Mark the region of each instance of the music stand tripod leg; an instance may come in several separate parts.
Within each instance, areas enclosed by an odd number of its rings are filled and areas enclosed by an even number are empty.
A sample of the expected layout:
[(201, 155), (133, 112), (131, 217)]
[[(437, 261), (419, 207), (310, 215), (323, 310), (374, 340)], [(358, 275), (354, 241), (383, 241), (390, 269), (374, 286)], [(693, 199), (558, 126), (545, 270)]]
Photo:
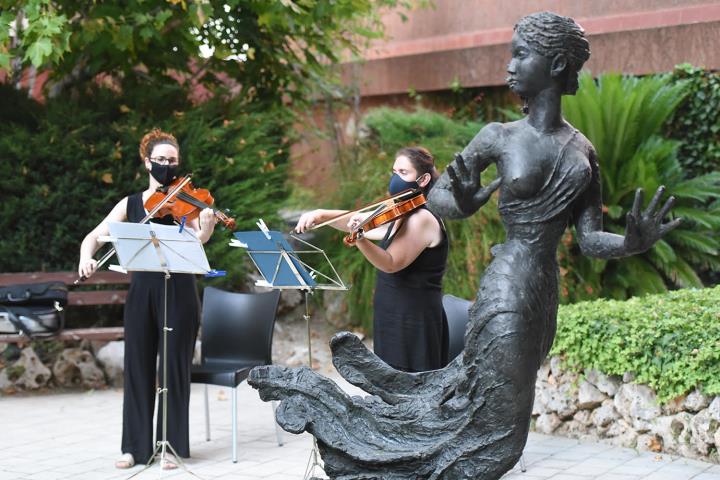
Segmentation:
[[(313, 435), (313, 445), (303, 479), (306, 480), (312, 480), (316, 465), (317, 466), (324, 470), (323, 464), (319, 461), (319, 453), (316, 439)], [(306, 322), (307, 331), (308, 361), (309, 368), (312, 370), (311, 328), (310, 324), (309, 303), (309, 289), (304, 289), (305, 311), (304, 318)]]
[[(309, 304), (309, 294), (316, 289), (331, 290), (348, 290), (340, 278), (324, 251), (294, 236), (310, 250), (295, 251), (281, 232), (270, 231), (261, 220), (257, 223), (261, 231), (235, 232), (235, 241), (231, 242), (229, 246), (246, 248), (255, 266), (260, 272), (262, 276), (262, 286), (277, 289), (296, 289), (304, 292), (305, 302), (305, 312), (304, 317), (307, 329), (308, 365), (312, 369), (312, 352)], [(319, 256), (327, 262), (326, 266), (333, 272), (335, 278), (331, 277), (312, 267), (298, 257), (299, 253), (311, 254)], [(303, 479), (317, 478), (311, 476), (316, 466), (323, 468), (318, 448), (317, 441), (313, 436), (313, 446)], [(327, 284), (318, 283), (318, 278), (331, 282)]]

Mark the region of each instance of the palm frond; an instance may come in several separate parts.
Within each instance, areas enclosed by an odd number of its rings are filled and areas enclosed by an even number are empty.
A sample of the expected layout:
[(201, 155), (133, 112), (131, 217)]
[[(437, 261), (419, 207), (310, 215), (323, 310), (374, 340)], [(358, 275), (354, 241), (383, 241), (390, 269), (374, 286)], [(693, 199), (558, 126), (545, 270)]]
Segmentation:
[(720, 238), (711, 235), (707, 235), (703, 233), (680, 229), (676, 229), (667, 234), (668, 241), (709, 255), (718, 255), (718, 251), (720, 248)]
[(608, 278), (604, 278), (604, 284), (622, 286), (632, 295), (637, 296), (652, 293), (659, 293), (667, 290), (662, 273), (643, 257), (636, 256), (634, 257), (629, 257), (619, 260), (617, 266)]
[(655, 264), (660, 264), (669, 266), (677, 260), (677, 256), (672, 246), (668, 244), (665, 240), (661, 239), (653, 246), (650, 252), (651, 256), (658, 259), (658, 263)]
[(709, 200), (714, 200), (720, 197), (720, 172), (714, 172), (680, 182), (672, 186), (672, 194), (679, 198), (691, 198), (700, 202), (705, 202)]
[(702, 281), (689, 263), (680, 258), (678, 258), (674, 265), (674, 274), (670, 276), (676, 285), (683, 288), (688, 288), (692, 287), (697, 288), (701, 288), (704, 286)]
[(673, 217), (681, 217), (684, 223), (688, 223), (711, 231), (720, 229), (720, 210), (706, 210), (701, 208), (695, 207), (676, 206), (672, 210)]

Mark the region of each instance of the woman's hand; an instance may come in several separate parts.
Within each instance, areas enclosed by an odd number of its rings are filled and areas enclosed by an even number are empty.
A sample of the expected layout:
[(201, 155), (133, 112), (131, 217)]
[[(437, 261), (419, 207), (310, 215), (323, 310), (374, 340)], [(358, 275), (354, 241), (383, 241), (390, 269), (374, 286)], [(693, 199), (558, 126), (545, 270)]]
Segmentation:
[(680, 225), (681, 219), (677, 218), (667, 223), (662, 223), (663, 218), (668, 214), (674, 203), (675, 199), (671, 196), (658, 211), (657, 208), (661, 197), (665, 190), (665, 186), (660, 186), (646, 209), (641, 213), (641, 206), (643, 202), (643, 189), (637, 189), (632, 210), (627, 213), (626, 228), (624, 239), (624, 246), (626, 253), (630, 255), (645, 252), (658, 240), (667, 233)]
[(368, 213), (356, 213), (351, 217), (347, 224), (347, 227), (350, 232), (355, 232), (355, 242), (348, 244), (346, 243), (347, 246), (357, 246), (357, 242), (364, 239), (364, 232), (358, 230), (359, 228), (368, 217)]
[(360, 224), (361, 225), (367, 217), (368, 213), (357, 213), (351, 216), (347, 224), (348, 229), (352, 231), (356, 230)]
[(79, 263), (78, 269), (78, 273), (80, 277), (88, 278), (96, 271), (97, 267), (97, 261), (92, 258), (87, 259), (81, 259)]
[[(486, 187), (482, 187), (480, 180), (480, 168), (473, 168), (471, 172), (465, 164), (465, 160), (460, 153), (455, 153), (455, 168), (452, 164), (447, 167), (447, 171), (450, 183), (452, 193), (459, 209), (465, 212), (473, 212), (486, 203), (494, 191), (498, 189), (502, 181), (501, 177), (497, 178)], [(477, 163), (474, 155), (469, 160), (473, 163)]]
[(303, 233), (311, 228), (317, 224), (322, 223), (324, 216), (325, 210), (321, 209), (316, 209), (302, 214), (294, 230), (298, 233)]
[(217, 217), (214, 213), (213, 209), (209, 208), (206, 208), (201, 211), (199, 215), (200, 229), (203, 230), (210, 230), (214, 228), (218, 221)]

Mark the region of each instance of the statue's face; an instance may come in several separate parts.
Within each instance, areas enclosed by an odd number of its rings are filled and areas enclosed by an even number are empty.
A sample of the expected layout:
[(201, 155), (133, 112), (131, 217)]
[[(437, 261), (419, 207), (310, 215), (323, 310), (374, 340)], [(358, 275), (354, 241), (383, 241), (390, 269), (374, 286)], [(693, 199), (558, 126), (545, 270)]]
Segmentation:
[(551, 76), (551, 60), (534, 51), (524, 39), (516, 32), (513, 35), (511, 46), (511, 59), (507, 67), (508, 76), (507, 82), (511, 90), (522, 97), (527, 98), (534, 97), (542, 91), (553, 86), (553, 80)]

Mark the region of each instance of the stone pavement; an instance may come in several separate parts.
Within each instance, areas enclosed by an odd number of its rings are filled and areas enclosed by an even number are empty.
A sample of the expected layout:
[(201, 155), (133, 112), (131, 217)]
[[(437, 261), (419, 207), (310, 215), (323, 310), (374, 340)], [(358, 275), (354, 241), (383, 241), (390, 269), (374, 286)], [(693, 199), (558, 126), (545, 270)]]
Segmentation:
[[(120, 451), (122, 390), (107, 390), (90, 392), (0, 397), (0, 480), (46, 480), (63, 479), (86, 480), (123, 479), (142, 470), (139, 466), (127, 471), (117, 470), (112, 466)], [(311, 452), (312, 440), (308, 434), (294, 435), (283, 432), (284, 445), (280, 447), (276, 444), (271, 405), (260, 401), (256, 392), (243, 383), (239, 389), (239, 458), (236, 464), (231, 463), (230, 389), (210, 386), (210, 400), (212, 441), (206, 443), (204, 430), (203, 385), (193, 384), (190, 408), (190, 437), (192, 456), (185, 465), (201, 479), (244, 480), (264, 479), (285, 480), (302, 478)], [(504, 478), (518, 480), (550, 479), (555, 480), (640, 480), (720, 480), (720, 466), (692, 460), (573, 440), (531, 433), (524, 456), (528, 471), (521, 473), (518, 466)], [(138, 480), (164, 478), (176, 480), (197, 478), (180, 470), (164, 474), (156, 465), (134, 477)]]

